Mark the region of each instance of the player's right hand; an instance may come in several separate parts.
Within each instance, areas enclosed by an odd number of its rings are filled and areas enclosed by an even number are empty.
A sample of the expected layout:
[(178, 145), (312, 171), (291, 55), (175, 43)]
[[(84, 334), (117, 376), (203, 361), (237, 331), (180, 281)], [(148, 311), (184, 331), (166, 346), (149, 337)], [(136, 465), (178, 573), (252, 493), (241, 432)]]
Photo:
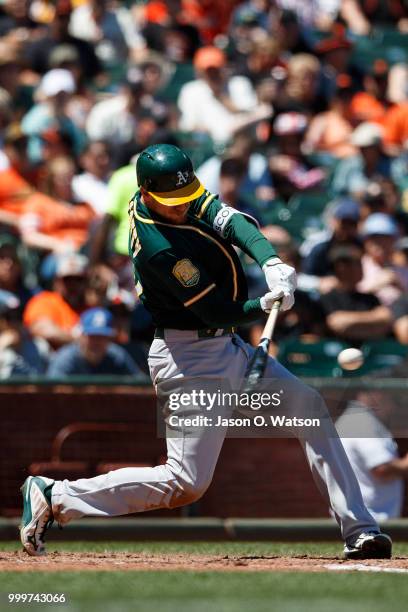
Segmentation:
[(293, 292), (285, 292), (284, 288), (280, 287), (276, 287), (273, 291), (267, 293), (260, 298), (260, 303), (261, 307), (264, 312), (269, 313), (274, 303), (277, 299), (282, 299), (281, 310), (286, 310), (291, 309), (294, 303), (294, 299)]

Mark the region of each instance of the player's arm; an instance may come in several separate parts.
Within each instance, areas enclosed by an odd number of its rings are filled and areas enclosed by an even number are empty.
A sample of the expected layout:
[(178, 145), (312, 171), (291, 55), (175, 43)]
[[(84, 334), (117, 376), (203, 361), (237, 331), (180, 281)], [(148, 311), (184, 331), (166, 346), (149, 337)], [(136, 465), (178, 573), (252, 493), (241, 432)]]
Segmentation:
[(245, 324), (257, 320), (266, 308), (264, 300), (262, 308), (260, 298), (242, 301), (225, 300), (220, 292), (201, 264), (191, 259), (183, 258), (170, 251), (162, 251), (154, 256), (149, 262), (150, 274), (155, 277), (156, 282), (161, 283), (180, 301), (180, 305), (190, 310), (210, 328), (220, 328)]
[(391, 325), (391, 314), (387, 307), (380, 305), (367, 311), (343, 311), (339, 310), (329, 314), (326, 320), (327, 325), (331, 331), (337, 335), (360, 340), (370, 337), (380, 338), (387, 334)]
[(202, 203), (194, 204), (196, 208), (193, 212), (210, 226), (228, 242), (238, 247), (257, 262), (263, 269), (269, 289), (274, 293), (275, 299), (282, 298), (282, 310), (290, 309), (294, 302), (294, 291), (296, 287), (296, 273), (292, 267), (282, 263), (274, 248), (258, 229), (256, 221), (250, 217), (241, 213), (234, 208), (221, 204), (215, 196), (208, 194)]
[(392, 480), (396, 478), (407, 477), (408, 475), (408, 454), (400, 458), (395, 458), (390, 461), (377, 466), (371, 470), (372, 474), (381, 480)]
[(194, 212), (196, 216), (209, 225), (228, 242), (238, 247), (257, 262), (262, 267), (269, 259), (276, 259), (277, 262), (281, 262), (274, 248), (263, 235), (259, 230), (256, 220), (249, 216), (231, 207), (222, 204), (215, 195), (208, 194), (202, 202), (195, 204), (196, 209)]

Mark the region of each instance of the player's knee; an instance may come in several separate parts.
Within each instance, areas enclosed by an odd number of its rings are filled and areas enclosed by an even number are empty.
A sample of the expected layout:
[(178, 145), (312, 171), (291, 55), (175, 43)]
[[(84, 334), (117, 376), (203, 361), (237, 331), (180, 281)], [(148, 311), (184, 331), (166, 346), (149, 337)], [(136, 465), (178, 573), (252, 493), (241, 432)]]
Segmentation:
[(201, 498), (207, 489), (210, 483), (206, 481), (198, 479), (188, 482), (178, 480), (177, 486), (168, 506), (174, 508), (195, 502)]

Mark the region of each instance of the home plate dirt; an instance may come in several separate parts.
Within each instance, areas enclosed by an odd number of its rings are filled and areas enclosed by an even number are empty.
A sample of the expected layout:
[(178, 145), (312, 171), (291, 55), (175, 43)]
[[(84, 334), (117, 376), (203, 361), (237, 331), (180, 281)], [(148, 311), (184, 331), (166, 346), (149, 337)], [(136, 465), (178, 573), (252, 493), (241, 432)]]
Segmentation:
[(72, 571), (95, 570), (101, 571), (124, 570), (180, 570), (209, 571), (213, 570), (222, 571), (294, 571), (298, 572), (345, 571), (378, 571), (403, 573), (408, 572), (408, 558), (396, 558), (389, 560), (346, 561), (336, 557), (322, 556), (317, 557), (303, 556), (282, 557), (278, 556), (265, 556), (203, 555), (182, 553), (169, 555), (163, 554), (141, 554), (119, 552), (91, 553), (85, 553), (51, 552), (45, 557), (34, 558), (21, 551), (0, 553), (0, 571)]

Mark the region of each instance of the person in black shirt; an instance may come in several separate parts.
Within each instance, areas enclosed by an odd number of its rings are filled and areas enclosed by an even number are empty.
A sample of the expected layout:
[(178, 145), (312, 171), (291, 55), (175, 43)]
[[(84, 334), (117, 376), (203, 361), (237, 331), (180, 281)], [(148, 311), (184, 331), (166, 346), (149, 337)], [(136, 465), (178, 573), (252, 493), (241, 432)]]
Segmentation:
[(359, 205), (354, 200), (347, 198), (341, 198), (336, 203), (329, 221), (330, 228), (332, 233), (330, 237), (323, 241), (315, 244), (303, 261), (303, 272), (306, 274), (323, 278), (328, 277), (332, 278), (333, 270), (333, 266), (328, 256), (329, 252), (337, 245), (344, 243), (357, 243), (358, 229), (358, 223), (360, 215)]
[(346, 244), (333, 247), (329, 254), (338, 283), (338, 287), (321, 297), (321, 304), (326, 317), (326, 324), (329, 330), (336, 336), (350, 342), (358, 340), (381, 338), (387, 335), (391, 327), (391, 314), (388, 308), (382, 306), (377, 298), (372, 294), (358, 292), (356, 288), (362, 277), (362, 266), (361, 261), (362, 249), (354, 244)]
[(93, 47), (89, 42), (75, 37), (70, 34), (68, 29), (72, 8), (69, 0), (58, 0), (55, 11), (55, 16), (44, 36), (35, 40), (24, 48), (25, 60), (34, 71), (43, 74), (50, 69), (49, 60), (53, 49), (63, 44), (72, 46), (77, 51), (85, 78), (92, 79), (102, 71), (102, 67)]

